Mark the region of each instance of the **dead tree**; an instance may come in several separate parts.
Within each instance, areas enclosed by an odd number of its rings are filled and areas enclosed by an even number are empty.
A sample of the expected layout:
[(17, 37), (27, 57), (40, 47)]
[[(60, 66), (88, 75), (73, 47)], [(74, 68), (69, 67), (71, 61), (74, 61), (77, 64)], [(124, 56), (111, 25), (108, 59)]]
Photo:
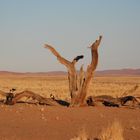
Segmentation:
[(79, 60), (83, 58), (83, 55), (78, 56), (76, 57), (71, 61), (68, 60), (64, 58), (51, 46), (47, 44), (45, 44), (45, 48), (48, 48), (52, 53), (52, 54), (56, 56), (58, 60), (61, 64), (65, 65), (68, 70), (69, 89), (70, 90), (71, 102), (71, 106), (83, 106), (81, 105), (85, 104), (85, 98), (87, 94), (87, 89), (88, 91), (89, 84), (93, 75), (93, 73), (97, 66), (98, 62), (98, 48), (100, 44), (102, 37), (101, 35), (98, 40), (97, 40), (91, 45), (90, 50), (91, 48), (91, 52), (92, 58), (91, 63), (92, 64), (88, 65), (87, 70), (86, 72), (83, 71), (83, 67), (82, 65), (79, 73), (77, 73), (75, 66), (75, 65)]

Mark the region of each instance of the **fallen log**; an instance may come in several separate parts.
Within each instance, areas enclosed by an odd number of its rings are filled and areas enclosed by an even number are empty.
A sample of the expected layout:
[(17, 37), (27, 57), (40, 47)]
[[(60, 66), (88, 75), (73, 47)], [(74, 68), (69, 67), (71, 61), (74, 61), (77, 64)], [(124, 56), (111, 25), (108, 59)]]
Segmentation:
[(102, 105), (112, 107), (119, 107), (118, 100), (117, 102), (116, 98), (111, 97), (113, 96), (105, 95), (102, 95), (98, 96), (91, 96), (87, 97), (87, 100), (86, 101), (89, 106), (96, 106), (98, 102), (102, 103)]
[(20, 99), (24, 97), (28, 98), (32, 98), (34, 100), (38, 101), (38, 104), (47, 105), (54, 106), (58, 106), (59, 104), (55, 101), (50, 98), (48, 98), (42, 97), (42, 96), (35, 93), (31, 91), (26, 90), (26, 91), (21, 92), (16, 94), (12, 100), (13, 105), (14, 104), (17, 103)]
[(35, 104), (47, 105), (52, 106), (58, 106), (61, 104), (56, 101), (50, 98), (46, 98), (31, 91), (26, 90), (24, 91), (23, 91), (14, 95), (13, 93), (9, 93), (5, 94), (6, 98), (5, 104), (9, 105), (13, 105), (19, 102), (23, 97), (27, 98), (31, 98), (32, 100), (36, 101)]
[[(51, 98), (46, 98), (31, 91), (26, 90), (19, 93), (14, 93), (11, 89), (9, 92), (5, 92), (0, 90), (0, 95), (4, 96), (6, 98), (2, 100), (0, 100), (0, 101), (5, 104), (9, 105), (13, 105), (17, 103), (22, 103), (20, 102), (24, 103), (39, 104), (43, 105), (56, 106), (61, 106), (59, 105), (65, 106), (69, 106), (70, 104), (69, 102), (59, 99), (55, 99), (53, 95), (53, 98), (51, 94), (50, 97)], [(27, 99), (31, 98), (31, 101), (21, 101), (22, 98), (27, 98)]]
[(132, 106), (136, 106), (134, 105), (140, 106), (140, 104), (138, 100), (136, 99), (139, 97), (129, 96), (131, 95), (127, 96), (116, 98), (113, 97), (108, 95), (101, 95), (99, 96), (91, 96), (87, 97), (87, 100), (86, 101), (89, 106), (96, 106), (97, 101), (98, 102), (101, 102), (103, 105), (112, 107), (116, 107), (125, 106), (127, 102), (131, 101), (132, 102)]

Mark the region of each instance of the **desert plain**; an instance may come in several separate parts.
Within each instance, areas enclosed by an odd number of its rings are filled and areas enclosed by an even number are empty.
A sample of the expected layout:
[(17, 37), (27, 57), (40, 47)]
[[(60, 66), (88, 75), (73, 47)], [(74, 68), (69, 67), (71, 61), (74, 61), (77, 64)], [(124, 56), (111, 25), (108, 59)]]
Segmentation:
[[(95, 106), (89, 107), (71, 107), (39, 105), (23, 103), (18, 103), (14, 105), (6, 105), (0, 102), (0, 140), (86, 140), (88, 139), (93, 140), (101, 137), (101, 135), (110, 135), (110, 131), (114, 135), (114, 139), (109, 140), (122, 140), (122, 138), (125, 140), (140, 140), (140, 108), (114, 107)], [(57, 98), (69, 101), (70, 99), (67, 75), (50, 75), (20, 75), (16, 74), (12, 75), (1, 74), (0, 77), (0, 90), (7, 92), (14, 87), (16, 89), (16, 93), (20, 92), (24, 90), (29, 90), (34, 92), (45, 97), (50, 97), (50, 94), (52, 94)], [(93, 78), (90, 84), (87, 96), (92, 95), (96, 96), (99, 95), (110, 95), (114, 97), (120, 97), (124, 94), (135, 96), (140, 96), (140, 76), (99, 76)], [(138, 89), (130, 94), (128, 91), (136, 85), (138, 85)], [(117, 122), (118, 125), (110, 126)], [(0, 96), (1, 100), (5, 97)], [(106, 139), (102, 136), (102, 140)]]

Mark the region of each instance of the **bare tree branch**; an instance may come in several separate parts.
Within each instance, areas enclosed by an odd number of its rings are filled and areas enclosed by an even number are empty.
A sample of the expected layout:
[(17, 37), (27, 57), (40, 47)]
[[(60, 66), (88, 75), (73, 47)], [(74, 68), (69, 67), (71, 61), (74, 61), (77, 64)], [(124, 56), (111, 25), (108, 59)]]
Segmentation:
[(70, 94), (71, 98), (73, 98), (77, 93), (78, 88), (77, 87), (77, 75), (75, 66), (76, 62), (77, 62), (85, 56), (81, 55), (74, 58), (72, 62), (69, 61), (62, 57), (52, 46), (45, 44), (45, 48), (48, 48), (53, 54), (54, 55), (55, 55), (60, 63), (65, 65), (67, 67), (68, 71), (69, 86)]
[(45, 44), (45, 48), (48, 48), (57, 58), (59, 62), (63, 64), (67, 67), (69, 67), (71, 64), (71, 62), (62, 57), (53, 47), (47, 44)]
[(91, 52), (92, 56), (91, 64), (89, 65), (87, 69), (86, 76), (83, 82), (83, 86), (82, 88), (78, 93), (74, 100), (76, 100), (70, 105), (73, 106), (75, 105), (80, 106), (83, 104), (84, 104), (85, 98), (86, 97), (89, 84), (90, 81), (92, 77), (93, 73), (97, 66), (98, 62), (98, 48), (100, 44), (102, 37), (103, 36), (99, 36), (99, 39), (97, 40), (92, 44), (90, 48), (91, 48)]

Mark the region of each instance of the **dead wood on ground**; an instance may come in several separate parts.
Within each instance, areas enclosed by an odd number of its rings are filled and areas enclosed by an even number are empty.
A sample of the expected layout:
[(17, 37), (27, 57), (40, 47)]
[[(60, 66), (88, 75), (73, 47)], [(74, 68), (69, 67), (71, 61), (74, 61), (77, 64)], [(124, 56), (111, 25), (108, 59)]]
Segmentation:
[(13, 105), (20, 102), (22, 98), (27, 98), (27, 99), (31, 98), (32, 102), (26, 102), (25, 100), (25, 103), (31, 103), (44, 105), (55, 106), (61, 106), (59, 105), (68, 106), (69, 104), (69, 103), (65, 101), (53, 99), (51, 98), (46, 98), (31, 91), (26, 90), (19, 93), (15, 93), (17, 94), (11, 92), (5, 93), (7, 92), (0, 91), (0, 94), (4, 96), (5, 96), (5, 98), (4, 103), (8, 105)]
[[(87, 97), (87, 100), (86, 101), (89, 106), (96, 106), (98, 102), (99, 104), (99, 101), (102, 105), (112, 107), (120, 107), (125, 106), (132, 107), (136, 108), (134, 107), (140, 107), (140, 102), (136, 99), (140, 97), (130, 96), (132, 95), (116, 98), (111, 97), (113, 96), (102, 95), (100, 96), (91, 96)], [(130, 102), (133, 104), (126, 105), (126, 103), (127, 103)]]
[[(3, 103), (9, 105), (13, 105), (17, 103), (27, 103), (38, 104), (52, 106), (68, 106), (71, 104), (68, 102), (60, 99), (56, 99), (53, 95), (50, 95), (50, 98), (46, 98), (31, 91), (26, 90), (19, 93), (6, 92), (0, 91), (0, 94), (5, 97), (5, 99), (0, 101)], [(140, 97), (131, 96), (131, 95), (121, 97), (117, 98), (115, 98), (109, 95), (102, 95), (98, 96), (91, 96), (87, 97), (85, 106), (95, 106), (101, 103), (100, 105), (111, 107), (122, 107), (124, 106), (130, 108), (140, 108), (140, 102), (138, 100)], [(22, 98), (26, 98), (29, 99), (30, 97), (30, 101), (22, 101)], [(133, 104), (128, 104), (126, 103), (130, 102)]]

